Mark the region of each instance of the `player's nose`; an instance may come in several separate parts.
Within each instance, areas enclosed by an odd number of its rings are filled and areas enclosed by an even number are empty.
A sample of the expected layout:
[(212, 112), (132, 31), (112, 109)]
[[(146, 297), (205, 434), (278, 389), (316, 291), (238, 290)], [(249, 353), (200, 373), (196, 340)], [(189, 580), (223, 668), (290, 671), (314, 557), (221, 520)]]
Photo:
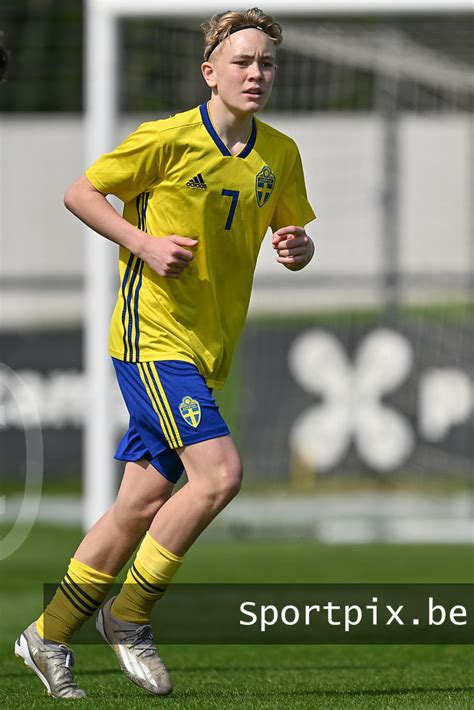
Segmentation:
[(258, 61), (254, 61), (253, 63), (249, 65), (249, 75), (250, 77), (255, 79), (259, 79), (263, 78), (263, 72), (259, 62)]

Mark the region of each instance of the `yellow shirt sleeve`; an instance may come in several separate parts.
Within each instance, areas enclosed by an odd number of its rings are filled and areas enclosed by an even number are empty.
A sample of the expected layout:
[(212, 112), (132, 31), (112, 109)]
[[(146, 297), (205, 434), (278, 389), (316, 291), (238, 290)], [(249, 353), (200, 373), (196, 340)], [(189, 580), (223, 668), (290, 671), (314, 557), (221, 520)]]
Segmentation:
[(142, 124), (117, 147), (111, 152), (101, 156), (92, 166), (87, 169), (85, 174), (95, 188), (103, 194), (113, 194), (124, 202), (128, 202), (160, 181), (162, 174), (163, 152), (160, 138), (155, 121)]
[(304, 226), (313, 220), (316, 216), (307, 198), (307, 195), (301, 159), (298, 149), (295, 144), (295, 159), (285, 184), (279, 196), (271, 221), (271, 227), (274, 232), (283, 227), (294, 225), (297, 226)]

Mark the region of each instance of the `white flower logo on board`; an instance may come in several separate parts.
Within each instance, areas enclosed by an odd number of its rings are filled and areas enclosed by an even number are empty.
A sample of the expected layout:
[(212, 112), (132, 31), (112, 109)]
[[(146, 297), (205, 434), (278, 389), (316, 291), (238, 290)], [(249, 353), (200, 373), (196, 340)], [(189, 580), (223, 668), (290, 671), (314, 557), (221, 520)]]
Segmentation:
[(316, 403), (298, 417), (291, 428), (290, 441), (293, 450), (306, 465), (322, 472), (327, 471), (342, 460), (353, 439), (361, 460), (379, 471), (389, 471), (403, 464), (413, 450), (415, 438), (412, 426), (406, 417), (383, 402), (382, 397), (398, 388), (408, 378), (413, 362), (413, 353), (409, 341), (400, 333), (387, 329), (380, 328), (367, 335), (357, 348), (353, 362), (349, 360), (344, 348), (334, 335), (317, 329), (306, 331), (294, 341), (289, 354), (290, 372), (303, 389), (324, 400), (320, 403)]

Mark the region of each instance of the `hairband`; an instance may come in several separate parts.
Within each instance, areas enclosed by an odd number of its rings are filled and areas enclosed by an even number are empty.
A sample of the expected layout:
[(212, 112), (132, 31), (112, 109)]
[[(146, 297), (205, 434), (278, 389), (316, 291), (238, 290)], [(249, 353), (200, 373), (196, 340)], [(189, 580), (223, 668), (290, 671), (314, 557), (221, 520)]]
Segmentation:
[(247, 24), (243, 25), (234, 27), (229, 31), (229, 35), (231, 35), (241, 30), (247, 29), (251, 28), (256, 29), (263, 31), (265, 30), (261, 27), (262, 26), (251, 24)]
[[(261, 26), (253, 24), (247, 24), (234, 27), (229, 31), (228, 36), (229, 36), (239, 31), (247, 29), (257, 29), (263, 32), (265, 31)], [(223, 40), (217, 40), (214, 44), (209, 52), (208, 52), (206, 60), (207, 61), (213, 52), (217, 47)]]

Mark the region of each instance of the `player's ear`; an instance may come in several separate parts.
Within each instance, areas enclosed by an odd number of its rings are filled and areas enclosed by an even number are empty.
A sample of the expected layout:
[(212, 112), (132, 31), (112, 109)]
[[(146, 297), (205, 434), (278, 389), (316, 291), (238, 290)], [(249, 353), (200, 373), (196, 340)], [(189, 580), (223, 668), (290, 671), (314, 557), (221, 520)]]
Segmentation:
[(204, 79), (207, 84), (210, 88), (214, 88), (217, 84), (217, 82), (215, 74), (215, 70), (213, 64), (209, 62), (204, 62), (201, 66), (201, 71)]

